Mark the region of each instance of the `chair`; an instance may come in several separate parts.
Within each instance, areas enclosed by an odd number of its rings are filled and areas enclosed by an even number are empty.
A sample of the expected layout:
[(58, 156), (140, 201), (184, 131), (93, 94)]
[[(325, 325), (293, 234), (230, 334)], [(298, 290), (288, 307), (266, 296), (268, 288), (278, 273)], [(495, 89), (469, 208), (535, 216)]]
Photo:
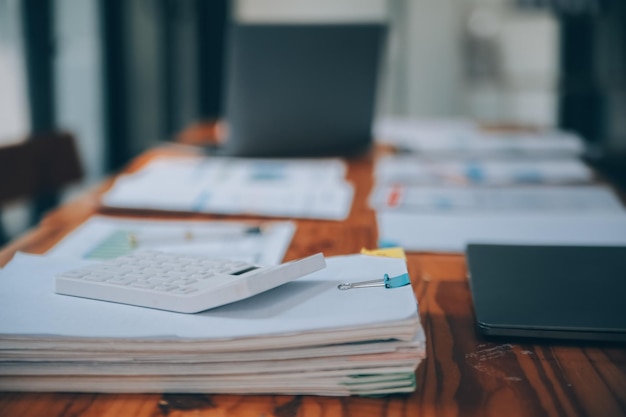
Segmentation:
[[(83, 171), (74, 138), (71, 134), (63, 132), (32, 135), (26, 141), (16, 144), (4, 146), (0, 146), (0, 209), (7, 203), (18, 199), (27, 198), (35, 202), (35, 209), (33, 221), (37, 222), (42, 214), (53, 207), (58, 199), (57, 194), (63, 187), (79, 180), (83, 177)], [(5, 244), (8, 239), (0, 220), (0, 245)]]

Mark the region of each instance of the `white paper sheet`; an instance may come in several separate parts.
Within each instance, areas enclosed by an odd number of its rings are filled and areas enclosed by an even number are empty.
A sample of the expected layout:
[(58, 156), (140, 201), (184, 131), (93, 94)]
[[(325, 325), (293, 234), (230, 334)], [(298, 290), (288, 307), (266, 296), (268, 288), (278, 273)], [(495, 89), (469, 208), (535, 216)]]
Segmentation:
[(62, 271), (78, 267), (85, 261), (72, 260), (45, 256), (18, 254), (0, 273), (0, 346), (6, 347), (16, 337), (31, 346), (34, 340), (58, 340), (87, 339), (104, 342), (112, 338), (140, 341), (177, 341), (176, 349), (185, 349), (180, 340), (211, 342), (204, 346), (208, 351), (220, 349), (219, 341), (225, 342), (229, 349), (256, 350), (263, 348), (281, 348), (330, 344), (334, 339), (340, 342), (394, 338), (411, 341), (418, 332), (419, 324), (416, 300), (411, 286), (389, 289), (382, 287), (343, 291), (336, 289), (339, 283), (382, 278), (386, 273), (391, 276), (406, 273), (406, 263), (401, 259), (356, 255), (327, 258), (327, 268), (254, 297), (222, 307), (196, 314), (183, 314), (54, 294), (54, 276)]
[(420, 214), (395, 211), (377, 212), (380, 245), (402, 246), (407, 251), (464, 252), (467, 243), (593, 245), (626, 245), (626, 215), (605, 213), (599, 214), (543, 213), (539, 214), (535, 213), (512, 212), (503, 214), (484, 213)]
[(478, 124), (468, 120), (459, 119), (441, 120), (423, 120), (407, 118), (387, 118), (377, 122), (375, 126), (375, 133), (379, 142), (393, 145), (401, 149), (421, 154), (436, 155), (442, 155), (459, 154), (476, 156), (565, 155), (579, 155), (584, 152), (585, 147), (582, 139), (574, 133), (551, 129), (547, 129), (531, 131), (517, 130), (483, 130)]

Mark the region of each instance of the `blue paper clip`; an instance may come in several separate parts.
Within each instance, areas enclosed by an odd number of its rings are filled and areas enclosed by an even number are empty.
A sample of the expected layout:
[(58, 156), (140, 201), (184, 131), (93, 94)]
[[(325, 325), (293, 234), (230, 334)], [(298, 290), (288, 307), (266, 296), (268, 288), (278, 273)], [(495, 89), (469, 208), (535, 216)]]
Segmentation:
[(395, 288), (404, 286), (410, 284), (410, 279), (408, 273), (407, 273), (393, 277), (389, 277), (389, 275), (385, 274), (383, 279), (378, 279), (374, 280), (357, 282), (353, 283), (345, 283), (339, 284), (337, 288), (340, 290), (345, 290), (357, 288), (380, 287), (391, 288)]

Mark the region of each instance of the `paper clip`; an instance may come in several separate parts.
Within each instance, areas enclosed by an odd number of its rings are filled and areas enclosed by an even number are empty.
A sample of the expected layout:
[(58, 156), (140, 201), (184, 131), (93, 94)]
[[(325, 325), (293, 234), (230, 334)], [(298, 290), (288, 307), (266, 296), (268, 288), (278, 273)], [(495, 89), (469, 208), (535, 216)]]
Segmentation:
[(389, 277), (389, 275), (385, 274), (383, 279), (378, 279), (374, 280), (357, 282), (353, 283), (345, 283), (339, 284), (337, 288), (340, 290), (346, 290), (360, 288), (376, 287), (395, 288), (404, 286), (410, 284), (410, 279), (408, 273), (407, 273), (393, 277)]

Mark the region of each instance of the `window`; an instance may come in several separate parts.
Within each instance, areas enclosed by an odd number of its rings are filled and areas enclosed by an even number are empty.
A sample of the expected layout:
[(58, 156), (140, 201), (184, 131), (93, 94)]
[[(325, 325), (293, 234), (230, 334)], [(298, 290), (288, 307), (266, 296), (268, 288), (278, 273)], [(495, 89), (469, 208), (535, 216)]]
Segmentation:
[(30, 123), (28, 114), (25, 65), (23, 55), (22, 35), (20, 22), (20, 0), (0, 0), (0, 90), (3, 94), (0, 94), (0, 146), (12, 142), (23, 139), (28, 132)]

